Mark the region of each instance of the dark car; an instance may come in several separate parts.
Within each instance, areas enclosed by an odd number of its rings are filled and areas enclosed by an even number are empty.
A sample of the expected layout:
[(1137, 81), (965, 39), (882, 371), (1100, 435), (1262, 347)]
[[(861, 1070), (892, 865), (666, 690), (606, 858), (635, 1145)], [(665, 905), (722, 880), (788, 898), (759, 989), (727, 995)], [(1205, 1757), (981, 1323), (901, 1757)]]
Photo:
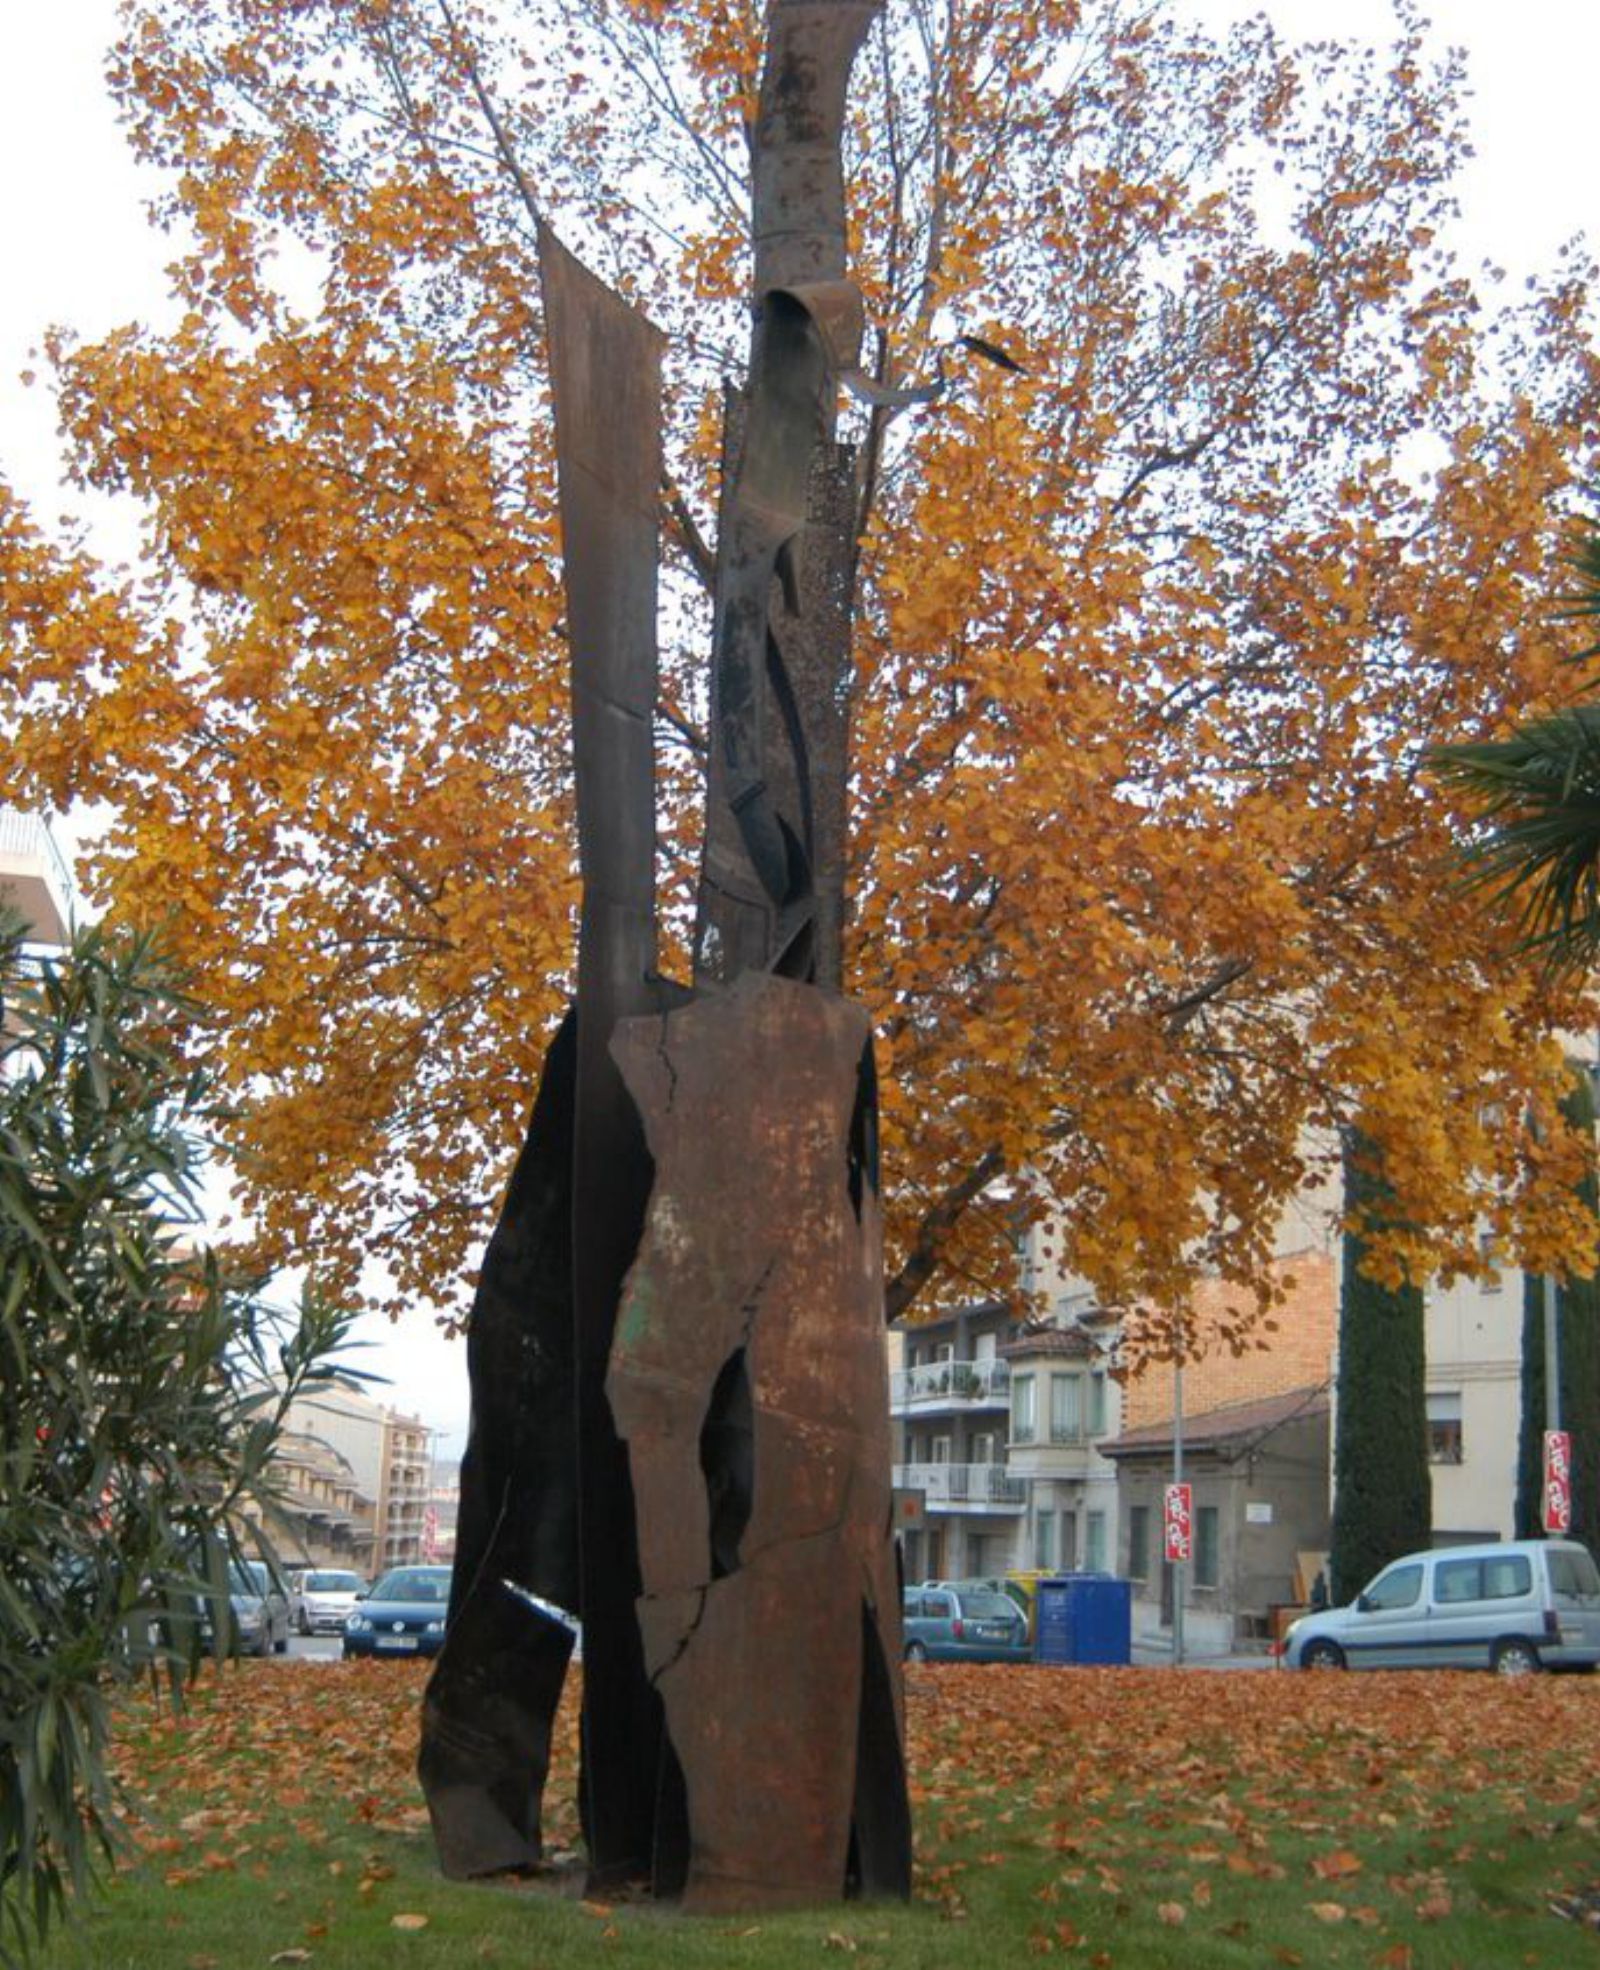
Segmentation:
[(1030, 1658), (1026, 1617), (1009, 1596), (985, 1587), (929, 1585), (905, 1590), (903, 1605), (905, 1659), (909, 1661), (948, 1660), (999, 1662), (1027, 1662)]
[(452, 1571), (449, 1566), (411, 1565), (395, 1568), (382, 1576), (344, 1622), (342, 1654), (346, 1657), (384, 1655), (435, 1655), (443, 1647)]
[[(230, 1652), (260, 1656), (287, 1652), (290, 1632), (290, 1604), (288, 1590), (277, 1570), (263, 1559), (234, 1559), (228, 1565)], [(198, 1598), (196, 1604), (201, 1644), (208, 1651), (212, 1645), (212, 1626), (209, 1600)]]

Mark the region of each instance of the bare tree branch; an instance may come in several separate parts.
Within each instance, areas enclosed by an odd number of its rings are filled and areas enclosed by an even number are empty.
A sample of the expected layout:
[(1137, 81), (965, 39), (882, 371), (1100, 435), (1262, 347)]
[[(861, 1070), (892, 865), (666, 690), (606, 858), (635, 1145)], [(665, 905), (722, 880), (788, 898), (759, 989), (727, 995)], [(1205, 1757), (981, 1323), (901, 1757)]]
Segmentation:
[(943, 1245), (964, 1211), (992, 1183), (1006, 1171), (1006, 1158), (997, 1144), (988, 1147), (964, 1176), (947, 1188), (922, 1216), (906, 1258), (893, 1278), (885, 1283), (886, 1320), (892, 1321), (905, 1313), (941, 1263)]

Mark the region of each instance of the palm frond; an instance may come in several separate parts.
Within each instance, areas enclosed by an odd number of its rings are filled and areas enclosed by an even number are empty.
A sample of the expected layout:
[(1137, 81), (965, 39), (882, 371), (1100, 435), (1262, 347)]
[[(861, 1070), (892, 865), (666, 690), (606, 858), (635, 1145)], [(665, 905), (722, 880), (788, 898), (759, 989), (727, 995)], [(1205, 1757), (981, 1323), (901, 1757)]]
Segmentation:
[[(1534, 721), (1502, 739), (1435, 748), (1430, 764), (1441, 779), (1477, 798), (1482, 828), (1463, 856), (1469, 886), (1489, 888), (1493, 903), (1516, 912), (1524, 948), (1542, 953), (1556, 965), (1588, 965), (1600, 957), (1600, 703), (1585, 703)], [(1600, 541), (1592, 542), (1596, 584), (1590, 612), (1600, 614)]]
[[(1572, 590), (1561, 598), (1555, 616), (1557, 620), (1577, 620), (1600, 617), (1600, 521), (1590, 519), (1584, 522), (1585, 535), (1568, 561), (1576, 578)], [(1573, 654), (1569, 661), (1573, 663), (1587, 662), (1600, 654), (1600, 640)]]

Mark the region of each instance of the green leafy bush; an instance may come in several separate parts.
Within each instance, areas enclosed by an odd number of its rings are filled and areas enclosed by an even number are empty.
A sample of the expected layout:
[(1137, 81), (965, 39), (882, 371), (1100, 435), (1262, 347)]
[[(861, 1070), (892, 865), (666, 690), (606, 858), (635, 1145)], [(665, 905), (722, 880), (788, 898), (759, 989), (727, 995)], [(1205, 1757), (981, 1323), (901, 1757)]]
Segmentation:
[(294, 1319), (270, 1311), (194, 1241), (198, 1188), (215, 1113), (205, 1075), (182, 1063), (171, 1038), (185, 1005), (152, 942), (85, 932), (61, 959), (31, 956), (11, 924), (0, 926), (0, 1779), (0, 1961), (23, 1958), (116, 1846), (119, 1815), (106, 1770), (108, 1698), (119, 1678), (160, 1673), (176, 1701), (198, 1654), (198, 1605), (226, 1609), (225, 1558), (241, 1506), (267, 1486), (269, 1461), (289, 1399), (320, 1378), (346, 1324), (308, 1294)]

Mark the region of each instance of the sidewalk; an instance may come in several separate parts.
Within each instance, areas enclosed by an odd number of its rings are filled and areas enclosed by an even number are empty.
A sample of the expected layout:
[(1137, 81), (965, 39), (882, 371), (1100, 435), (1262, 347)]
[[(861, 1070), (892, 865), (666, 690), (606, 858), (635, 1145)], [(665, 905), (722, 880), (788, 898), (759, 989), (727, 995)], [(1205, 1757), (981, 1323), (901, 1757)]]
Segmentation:
[(1253, 1650), (1218, 1654), (1187, 1648), (1182, 1665), (1174, 1664), (1172, 1646), (1169, 1639), (1135, 1638), (1131, 1645), (1131, 1662), (1137, 1666), (1180, 1667), (1186, 1670), (1273, 1670), (1279, 1666), (1278, 1659), (1268, 1654), (1264, 1646)]

